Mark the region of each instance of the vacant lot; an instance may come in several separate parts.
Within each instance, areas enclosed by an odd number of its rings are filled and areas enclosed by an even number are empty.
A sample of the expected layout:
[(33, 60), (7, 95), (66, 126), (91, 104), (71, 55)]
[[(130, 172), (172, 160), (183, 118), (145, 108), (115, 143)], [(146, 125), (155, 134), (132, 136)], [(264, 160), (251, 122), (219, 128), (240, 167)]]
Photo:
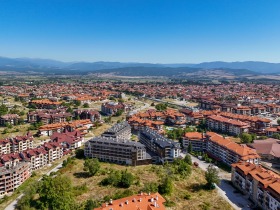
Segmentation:
[[(102, 173), (98, 173), (96, 176), (88, 177), (84, 171), (83, 173), (83, 166), (84, 160), (75, 160), (74, 164), (69, 165), (65, 168), (61, 169), (61, 173), (71, 178), (73, 185), (78, 186), (85, 184), (89, 188), (87, 192), (80, 195), (75, 199), (80, 202), (90, 199), (100, 199), (107, 195), (112, 196), (118, 191), (122, 191), (125, 189), (121, 189), (111, 186), (99, 186), (100, 181), (106, 177), (113, 170), (124, 170), (126, 169), (136, 177), (137, 183), (132, 185), (129, 189), (136, 193), (137, 193), (143, 189), (145, 183), (153, 182), (160, 183), (161, 175), (164, 171), (163, 166), (153, 165), (131, 167), (105, 163), (101, 163), (101, 169)], [(168, 210), (207, 209), (225, 209), (229, 210), (233, 208), (222, 198), (218, 196), (216, 190), (208, 191), (204, 189), (204, 185), (206, 182), (204, 178), (204, 172), (198, 168), (194, 168), (190, 177), (182, 178), (177, 178), (174, 182), (174, 189), (172, 195), (167, 197), (167, 199), (174, 202), (176, 206), (167, 208)], [(185, 194), (191, 195), (188, 200), (184, 199)]]

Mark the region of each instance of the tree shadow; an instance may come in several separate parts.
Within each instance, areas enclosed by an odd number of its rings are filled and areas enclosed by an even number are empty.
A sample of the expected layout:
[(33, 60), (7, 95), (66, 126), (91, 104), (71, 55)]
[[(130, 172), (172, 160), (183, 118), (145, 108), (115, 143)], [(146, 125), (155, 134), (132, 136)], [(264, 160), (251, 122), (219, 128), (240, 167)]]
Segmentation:
[(72, 174), (77, 178), (89, 178), (90, 176), (88, 172), (79, 172)]

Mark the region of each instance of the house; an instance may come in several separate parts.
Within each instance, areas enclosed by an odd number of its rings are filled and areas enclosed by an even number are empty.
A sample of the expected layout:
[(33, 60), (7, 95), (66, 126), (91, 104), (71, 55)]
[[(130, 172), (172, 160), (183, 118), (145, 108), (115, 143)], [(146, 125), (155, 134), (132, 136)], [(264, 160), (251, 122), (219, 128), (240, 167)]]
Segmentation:
[(147, 193), (149, 194), (143, 193), (139, 193), (141, 194), (134, 195), (120, 199), (116, 200), (112, 200), (112, 199), (107, 203), (102, 204), (102, 206), (94, 209), (95, 210), (164, 210), (166, 209), (164, 205), (166, 201), (159, 193), (151, 193), (153, 194)]
[(115, 115), (119, 111), (127, 112), (129, 109), (128, 105), (124, 104), (125, 103), (113, 102), (106, 102), (108, 103), (103, 103), (101, 106), (101, 112), (105, 114), (110, 116)]
[(97, 122), (101, 120), (101, 116), (99, 112), (95, 110), (89, 109), (85, 110), (75, 110), (74, 113), (74, 117), (77, 119), (90, 119), (92, 123), (93, 122)]
[(13, 125), (17, 125), (18, 124), (18, 120), (21, 118), (16, 114), (4, 114), (6, 115), (2, 115), (0, 118), (0, 126), (5, 126), (7, 124)]
[(256, 140), (252, 143), (247, 145), (250, 147), (256, 150), (259, 155), (260, 155), (262, 160), (268, 161), (273, 163), (280, 164), (280, 140), (271, 138), (263, 140)]
[(51, 137), (50, 136), (52, 142), (56, 142), (60, 144), (63, 148), (68, 149), (69, 149), (73, 150), (78, 148), (82, 146), (82, 144), (84, 141), (84, 136), (81, 131), (77, 130), (70, 132), (66, 130), (62, 133), (55, 132)]

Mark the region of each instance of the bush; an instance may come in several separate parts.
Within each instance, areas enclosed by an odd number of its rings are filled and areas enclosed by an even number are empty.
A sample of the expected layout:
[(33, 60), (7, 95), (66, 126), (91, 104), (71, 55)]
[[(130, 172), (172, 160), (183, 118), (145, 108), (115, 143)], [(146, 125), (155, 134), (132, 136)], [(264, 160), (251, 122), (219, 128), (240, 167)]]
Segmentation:
[(141, 191), (154, 193), (158, 192), (158, 184), (154, 182), (149, 182), (151, 183), (146, 183), (144, 186), (143, 190)]
[(160, 194), (169, 195), (172, 193), (173, 189), (173, 184), (171, 178), (167, 177), (165, 178), (164, 178), (162, 182), (159, 186), (159, 188), (158, 186), (159, 192)]
[(191, 199), (191, 195), (188, 193), (187, 192), (184, 196), (185, 201), (186, 200), (190, 200)]

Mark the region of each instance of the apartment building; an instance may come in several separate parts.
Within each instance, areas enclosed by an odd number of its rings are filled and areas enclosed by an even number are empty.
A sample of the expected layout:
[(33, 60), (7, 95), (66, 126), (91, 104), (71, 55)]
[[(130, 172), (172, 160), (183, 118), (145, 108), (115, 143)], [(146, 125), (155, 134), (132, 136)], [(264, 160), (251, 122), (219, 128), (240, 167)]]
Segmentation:
[(245, 132), (248, 132), (249, 130), (250, 125), (244, 122), (237, 120), (226, 118), (219, 115), (211, 115), (206, 118), (206, 123), (208, 128), (213, 130), (234, 135), (239, 135)]
[(193, 151), (202, 152), (206, 150), (206, 138), (204, 134), (203, 133), (195, 132), (186, 132), (183, 138), (183, 147), (186, 148), (191, 144), (192, 148)]
[(102, 204), (102, 206), (94, 209), (95, 210), (116, 210), (120, 209), (127, 210), (165, 210), (164, 202), (165, 204), (166, 200), (158, 193), (152, 193), (154, 194), (146, 193), (139, 193), (141, 194), (134, 195), (120, 199), (116, 200), (112, 200), (112, 199), (107, 203)]
[(256, 164), (259, 164), (260, 157), (255, 150), (245, 145), (241, 145), (234, 142), (229, 139), (231, 138), (226, 138), (216, 133), (212, 132), (207, 132), (206, 135), (206, 151), (209, 156), (228, 165), (230, 165), (239, 161), (240, 160)]
[(23, 151), (28, 149), (33, 148), (33, 137), (31, 133), (29, 132), (24, 136), (18, 136), (0, 140), (0, 155), (4, 154), (15, 153)]
[(156, 161), (164, 163), (165, 162), (172, 162), (174, 159), (179, 157), (180, 149), (180, 143), (174, 141), (164, 137), (157, 132), (153, 130), (148, 127), (145, 127), (139, 131), (139, 139), (141, 143), (145, 145), (148, 150), (154, 154), (153, 157)]
[(17, 189), (22, 183), (30, 177), (29, 164), (30, 163), (24, 162), (15, 162), (15, 163), (9, 166), (2, 166), (4, 165), (0, 164), (0, 198), (6, 195), (11, 193)]
[(92, 139), (85, 143), (85, 148), (84, 152), (86, 157), (91, 158), (97, 158), (102, 161), (111, 162), (120, 164), (131, 165), (135, 166), (138, 165), (147, 164), (151, 163), (151, 159), (149, 157), (146, 153), (146, 149), (144, 145), (138, 142), (131, 141), (126, 139), (101, 137), (97, 137)]
[(123, 121), (125, 122), (121, 122), (114, 125), (106, 131), (100, 136), (108, 138), (113, 138), (130, 139), (131, 137), (131, 127), (127, 121)]
[(231, 180), (235, 187), (237, 187), (240, 191), (246, 195), (252, 200), (256, 207), (266, 210), (280, 210), (280, 178), (279, 174), (277, 174), (269, 170), (265, 169), (261, 166), (246, 162), (239, 162), (232, 164)]

